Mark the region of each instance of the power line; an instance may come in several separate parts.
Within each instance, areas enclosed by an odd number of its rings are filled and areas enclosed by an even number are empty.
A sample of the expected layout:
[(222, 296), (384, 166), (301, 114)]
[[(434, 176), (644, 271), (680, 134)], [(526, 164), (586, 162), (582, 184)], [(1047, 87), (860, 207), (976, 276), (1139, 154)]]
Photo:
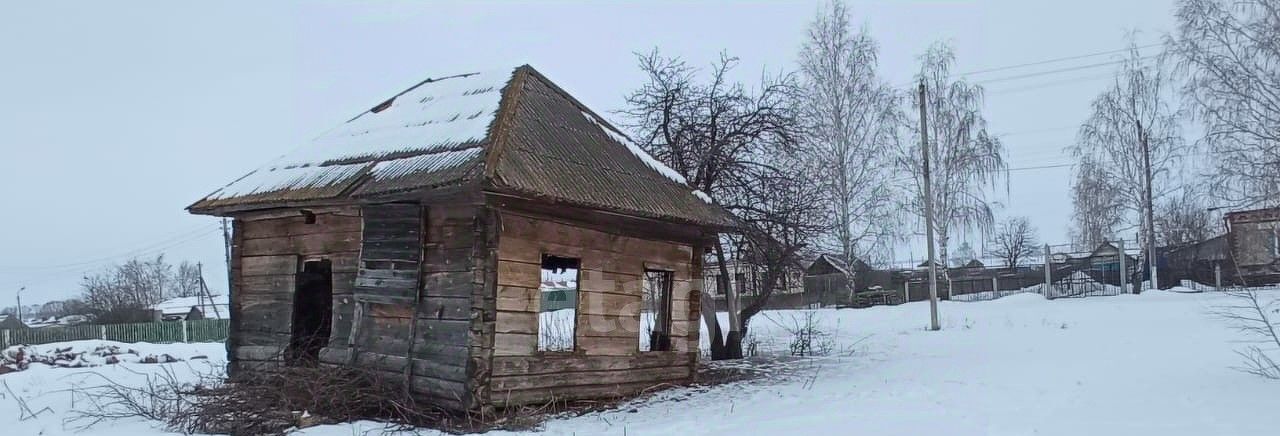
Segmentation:
[[(1107, 66), (1115, 65), (1130, 61), (1130, 59), (1122, 59), (1117, 60), (1069, 67), (1010, 76), (977, 81), (973, 83), (980, 85), (1038, 77), (1048, 75)], [(1154, 59), (1157, 55), (1150, 55), (1143, 57), (1137, 58), (1136, 61), (1143, 62), (1147, 60)]]
[(209, 228), (205, 223), (190, 229), (182, 231), (175, 235), (167, 236), (155, 242), (149, 243), (127, 251), (114, 254), (85, 260), (62, 264), (32, 266), (28, 267), (21, 267), (17, 266), (4, 268), (0, 268), (0, 270), (10, 271), (23, 270), (52, 270), (91, 264), (131, 257), (137, 257), (141, 252), (153, 251), (155, 247), (160, 246), (175, 241), (190, 237), (202, 232), (206, 232), (217, 227)]
[(997, 89), (993, 91), (986, 92), (985, 96), (1001, 95), (1005, 95), (1037, 90), (1058, 86), (1080, 83), (1096, 81), (1104, 79), (1110, 79), (1116, 76), (1112, 73), (1106, 73), (1104, 74), (1094, 75), (1048, 82), (1012, 88)]
[(47, 270), (39, 274), (26, 276), (21, 279), (9, 282), (11, 284), (21, 284), (28, 285), (45, 283), (63, 278), (71, 274), (78, 273), (101, 266), (105, 264), (127, 258), (133, 258), (162, 253), (167, 250), (199, 241), (217, 233), (218, 228), (210, 228), (203, 231), (169, 243), (154, 247), (148, 250), (136, 252), (122, 257), (105, 258), (99, 261), (82, 262), (65, 266), (56, 270)]
[(1007, 66), (984, 69), (958, 74), (962, 77), (1002, 71), (1061, 62), (1099, 56), (1126, 52), (1135, 49), (1139, 50), (1163, 45), (1163, 43), (1154, 43), (1150, 44), (1128, 48), (1103, 51), (1079, 55), (1069, 56), (1045, 60)]
[[(996, 67), (949, 75), (959, 78), (995, 72), (1012, 70), (1029, 67), (1082, 59), (1104, 55), (1128, 52), (1131, 48), (1113, 50), (1076, 55), (1026, 63)], [(987, 84), (1038, 77), (1042, 76), (1120, 64), (1129, 60), (1128, 58), (1115, 60), (1035, 72), (1005, 77), (1000, 77), (975, 81), (974, 84)], [(1157, 57), (1159, 55), (1148, 55), (1137, 58), (1140, 63)], [(1160, 42), (1136, 47), (1138, 50), (1162, 45)], [(912, 81), (894, 87), (897, 88), (910, 88), (916, 82)]]

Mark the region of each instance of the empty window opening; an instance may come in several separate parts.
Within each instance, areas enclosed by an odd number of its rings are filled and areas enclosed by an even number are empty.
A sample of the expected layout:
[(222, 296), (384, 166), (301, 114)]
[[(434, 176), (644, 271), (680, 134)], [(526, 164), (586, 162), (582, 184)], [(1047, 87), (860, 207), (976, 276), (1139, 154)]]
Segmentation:
[(644, 273), (639, 347), (639, 351), (671, 351), (671, 345), (672, 301), (673, 275), (672, 271), (652, 270), (647, 269)]
[(538, 351), (574, 351), (575, 343), (580, 259), (548, 255), (543, 255), (541, 268), (540, 303), (538, 334)]
[(331, 262), (328, 260), (306, 261), (302, 270), (296, 274), (296, 287), (293, 302), (292, 324), (290, 342), (285, 356), (288, 364), (295, 365), (314, 365), (318, 360), (320, 349), (326, 345), (330, 335), (332, 319), (332, 277)]

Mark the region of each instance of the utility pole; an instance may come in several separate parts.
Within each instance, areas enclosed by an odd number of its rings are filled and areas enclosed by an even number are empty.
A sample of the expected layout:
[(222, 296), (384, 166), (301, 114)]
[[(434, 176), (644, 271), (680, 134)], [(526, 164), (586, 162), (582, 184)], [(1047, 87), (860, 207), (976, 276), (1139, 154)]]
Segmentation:
[(21, 291), (25, 290), (25, 286), (21, 286), (16, 295), (17, 301), (17, 312), (16, 314), (19, 321), (25, 323), (25, 321), (23, 318), (22, 314)]
[(215, 315), (218, 319), (222, 319), (216, 301), (211, 294), (208, 288), (207, 284), (203, 278), (202, 267), (202, 263), (197, 263), (197, 266), (200, 283), (201, 291), (199, 298), (201, 302), (201, 310), (203, 313), (203, 301), (207, 298), (211, 307)]
[(1120, 292), (1124, 294), (1127, 283), (1128, 268), (1126, 260), (1125, 245), (1123, 238), (1122, 238), (1117, 242), (1117, 246), (1120, 274), (1119, 278)]
[(225, 264), (227, 275), (227, 288), (228, 300), (230, 301), (233, 285), (233, 279), (231, 263), (231, 248), (232, 244), (230, 232), (229, 232), (227, 219), (224, 216), (221, 220), (221, 227), (224, 240), (224, 248)]
[(938, 300), (934, 238), (933, 213), (933, 202), (929, 158), (930, 160), (930, 148), (928, 142), (926, 90), (926, 85), (922, 79), (919, 88), (919, 103), (922, 156), (922, 168), (924, 207), (928, 258), (928, 273), (931, 319), (930, 329), (935, 331), (940, 330), (940, 325), (938, 311)]
[(1044, 260), (1044, 290), (1043, 295), (1047, 298), (1051, 299), (1055, 297), (1055, 293), (1052, 286), (1052, 257), (1050, 244), (1045, 243), (1043, 252)]
[(1153, 289), (1158, 289), (1158, 277), (1155, 247), (1153, 203), (1153, 184), (1149, 144), (1141, 120), (1136, 121), (1138, 139), (1142, 148), (1143, 156), (1145, 194), (1144, 199), (1144, 218), (1146, 230), (1143, 248), (1146, 253), (1147, 267), (1150, 274), (1150, 282)]

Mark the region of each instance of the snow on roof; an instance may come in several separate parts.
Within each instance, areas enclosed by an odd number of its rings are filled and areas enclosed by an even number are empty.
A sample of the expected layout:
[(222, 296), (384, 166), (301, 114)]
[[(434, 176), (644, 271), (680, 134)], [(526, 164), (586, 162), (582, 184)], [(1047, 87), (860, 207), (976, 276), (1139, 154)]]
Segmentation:
[(203, 298), (197, 296), (172, 298), (153, 305), (152, 309), (161, 311), (164, 315), (181, 314), (187, 313), (194, 307), (199, 307), (201, 311), (205, 316), (210, 318), (220, 315), (224, 316), (228, 315), (228, 299), (226, 295), (213, 295), (211, 300), (208, 296)]
[(714, 203), (710, 196), (700, 190), (693, 190), (693, 194), (705, 202), (710, 204)]
[[(289, 189), (322, 188), (333, 187), (352, 182), (367, 171), (373, 171), (375, 177), (389, 178), (410, 172), (448, 168), (466, 162), (460, 158), (473, 158), (479, 154), (477, 146), (485, 141), (501, 100), (501, 91), (514, 69), (499, 70), (427, 79), (341, 125), (209, 195), (208, 200), (226, 199)], [(435, 153), (455, 153), (444, 157), (427, 158)]]
[[(668, 178), (681, 184), (687, 185), (686, 179), (677, 172), (655, 158), (636, 144), (630, 140), (627, 136), (616, 130), (609, 123), (602, 122), (590, 113), (586, 111), (581, 111), (584, 116), (599, 127), (614, 140), (626, 146), (629, 151), (640, 159), (648, 166)], [(695, 195), (707, 202), (710, 203), (710, 199), (703, 193), (695, 190)]]

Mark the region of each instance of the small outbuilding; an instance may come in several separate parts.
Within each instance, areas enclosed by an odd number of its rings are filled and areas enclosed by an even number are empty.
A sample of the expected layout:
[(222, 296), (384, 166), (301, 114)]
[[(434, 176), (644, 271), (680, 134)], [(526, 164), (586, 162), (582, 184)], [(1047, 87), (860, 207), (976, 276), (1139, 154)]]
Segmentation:
[(21, 321), (17, 316), (6, 314), (0, 314), (0, 329), (24, 329), (29, 327)]
[(1263, 284), (1280, 283), (1280, 207), (1235, 211), (1224, 214), (1224, 219), (1227, 225), (1226, 248), (1238, 279), (1248, 286), (1255, 286)]
[[(528, 65), (510, 70), (429, 78), (385, 100), (306, 145), (239, 178), (188, 207), (192, 213), (233, 218), (229, 352), (231, 375), (292, 365), (344, 365), (376, 370), (402, 379), (412, 392), (442, 407), (465, 410), (633, 394), (656, 385), (689, 383), (695, 379), (698, 350), (702, 258), (719, 232), (735, 228), (736, 220), (630, 141), (619, 130)], [(543, 312), (542, 277), (564, 277), (574, 308)]]

